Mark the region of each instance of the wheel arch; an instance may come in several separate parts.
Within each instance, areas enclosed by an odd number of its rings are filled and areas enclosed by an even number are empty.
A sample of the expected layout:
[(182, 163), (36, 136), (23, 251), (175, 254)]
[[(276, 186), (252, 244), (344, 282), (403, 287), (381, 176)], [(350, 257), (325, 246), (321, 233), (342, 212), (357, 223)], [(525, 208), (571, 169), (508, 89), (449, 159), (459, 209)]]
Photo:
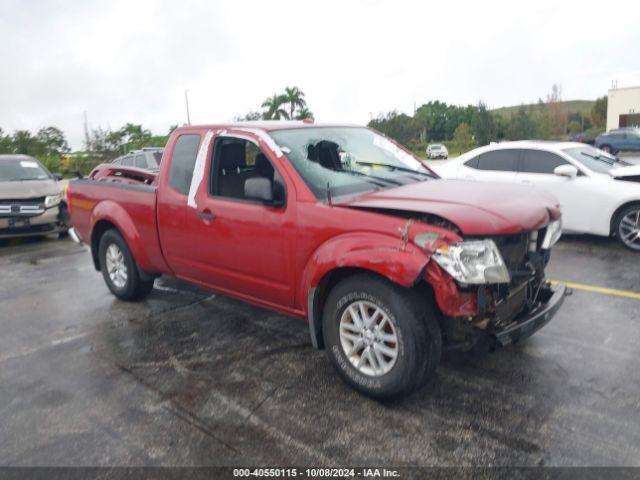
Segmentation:
[(640, 200), (631, 200), (626, 202), (618, 206), (611, 216), (610, 223), (610, 235), (616, 234), (615, 228), (615, 224), (620, 213), (625, 209), (631, 206), (640, 206)]
[(97, 221), (91, 231), (90, 244), (91, 253), (94, 266), (97, 271), (100, 271), (100, 265), (98, 252), (99, 248), (100, 240), (103, 234), (110, 229), (114, 229), (119, 231), (115, 224), (110, 221), (105, 219), (100, 219), (102, 220)]
[(104, 232), (110, 228), (115, 228), (125, 241), (140, 271), (145, 272), (154, 272), (155, 270), (146, 251), (141, 234), (136, 224), (125, 209), (119, 203), (109, 200), (105, 200), (96, 205), (91, 214), (91, 248), (94, 264), (99, 271), (98, 249), (100, 239)]

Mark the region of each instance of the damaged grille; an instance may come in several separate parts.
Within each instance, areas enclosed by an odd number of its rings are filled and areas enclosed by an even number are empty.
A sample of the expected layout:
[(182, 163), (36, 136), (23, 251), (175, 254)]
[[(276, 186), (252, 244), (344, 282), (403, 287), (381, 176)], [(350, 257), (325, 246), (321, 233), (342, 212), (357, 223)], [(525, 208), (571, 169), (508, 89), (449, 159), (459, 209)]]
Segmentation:
[(511, 275), (511, 282), (507, 285), (496, 285), (488, 288), (482, 287), (478, 289), (478, 303), (481, 310), (487, 310), (495, 312), (490, 326), (497, 327), (508, 324), (520, 313), (524, 310), (531, 309), (535, 305), (540, 288), (544, 281), (544, 269), (548, 260), (548, 252), (542, 250), (541, 246), (546, 232), (546, 227), (536, 231), (511, 235), (501, 235), (488, 237), (495, 242)]
[(37, 197), (39, 198), (25, 199), (20, 199), (0, 200), (0, 216), (27, 216), (38, 215), (44, 212), (45, 209), (44, 205), (45, 197)]

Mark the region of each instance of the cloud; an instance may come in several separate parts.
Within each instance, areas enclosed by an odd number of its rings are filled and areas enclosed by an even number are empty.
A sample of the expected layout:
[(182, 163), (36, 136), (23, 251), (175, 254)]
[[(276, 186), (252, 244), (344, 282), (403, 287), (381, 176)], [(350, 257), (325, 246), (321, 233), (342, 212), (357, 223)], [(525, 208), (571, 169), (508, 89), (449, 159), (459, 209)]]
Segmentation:
[(414, 105), (433, 99), (465, 104), (483, 99), (491, 106), (516, 104), (544, 97), (553, 83), (562, 83), (565, 98), (592, 98), (605, 94), (613, 79), (625, 84), (640, 84), (640, 57), (630, 54), (640, 38), (635, 22), (640, 12), (637, 2), (626, 4), (626, 15), (617, 17), (615, 29), (594, 29), (593, 13), (602, 7), (598, 2), (584, 2), (578, 9), (570, 2), (539, 1), (523, 9), (518, 2), (448, 2), (444, 4), (415, 1), (273, 1), (184, 1), (179, 3), (163, 1), (62, 2), (53, 0), (41, 2), (4, 1), (0, 25), (0, 127), (9, 131), (20, 128), (35, 130), (48, 124), (62, 128), (75, 148), (82, 147), (84, 110), (92, 126), (117, 128), (127, 122), (141, 123), (158, 134), (185, 121), (184, 89), (188, 88), (193, 122), (225, 121), (259, 107), (263, 99), (289, 84), (301, 87), (317, 120), (366, 123), (372, 115), (395, 108), (410, 113)]

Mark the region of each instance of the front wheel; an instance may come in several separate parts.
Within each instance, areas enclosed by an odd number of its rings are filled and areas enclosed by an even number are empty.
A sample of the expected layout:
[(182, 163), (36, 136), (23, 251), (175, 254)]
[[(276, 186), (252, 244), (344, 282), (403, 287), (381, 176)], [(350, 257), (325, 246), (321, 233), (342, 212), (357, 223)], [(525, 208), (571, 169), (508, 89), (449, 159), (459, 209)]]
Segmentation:
[(435, 315), (426, 298), (418, 298), (415, 292), (404, 289), (383, 278), (374, 275), (362, 274), (349, 277), (336, 285), (330, 292), (325, 304), (323, 319), (323, 333), (329, 356), (342, 378), (355, 389), (366, 395), (377, 398), (391, 398), (409, 394), (423, 386), (432, 375), (440, 360), (442, 348), (442, 337)]
[(99, 248), (99, 258), (100, 266), (104, 280), (111, 292), (117, 297), (124, 300), (132, 300), (141, 298), (150, 293), (153, 288), (153, 280), (142, 280), (139, 273), (137, 265), (124, 239), (117, 230), (112, 229), (105, 232), (100, 239)]
[(636, 204), (623, 209), (618, 216), (615, 223), (615, 232), (618, 239), (624, 246), (636, 252), (640, 252), (640, 204)]

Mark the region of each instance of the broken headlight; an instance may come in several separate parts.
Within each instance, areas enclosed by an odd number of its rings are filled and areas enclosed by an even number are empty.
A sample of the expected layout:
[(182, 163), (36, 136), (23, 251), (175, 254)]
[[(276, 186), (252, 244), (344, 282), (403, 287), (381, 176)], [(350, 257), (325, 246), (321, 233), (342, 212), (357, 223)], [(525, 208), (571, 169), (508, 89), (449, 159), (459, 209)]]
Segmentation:
[(47, 196), (45, 198), (45, 208), (50, 208), (60, 204), (61, 200), (61, 194), (55, 194), (57, 195), (53, 195)]
[(457, 281), (466, 284), (484, 284), (509, 283), (511, 278), (509, 272), (499, 251), (493, 240), (466, 241), (451, 245), (446, 245), (439, 248), (433, 253), (433, 259), (448, 273)]
[(555, 221), (550, 222), (547, 227), (546, 233), (541, 246), (542, 249), (548, 249), (552, 247), (560, 239), (562, 232), (562, 224), (560, 219)]

